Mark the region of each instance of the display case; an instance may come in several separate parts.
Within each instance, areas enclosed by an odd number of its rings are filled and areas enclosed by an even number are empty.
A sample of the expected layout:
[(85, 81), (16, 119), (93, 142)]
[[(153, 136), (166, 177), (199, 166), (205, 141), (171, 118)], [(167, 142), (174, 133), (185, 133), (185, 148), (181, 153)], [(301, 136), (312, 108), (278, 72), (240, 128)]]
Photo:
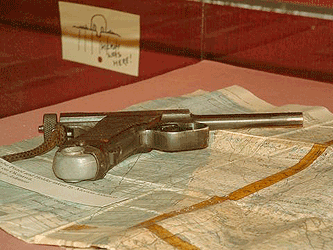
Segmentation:
[[(140, 32), (137, 43), (139, 47), (138, 71), (135, 76), (68, 60), (63, 55), (62, 38), (68, 34), (62, 33), (60, 4), (58, 0), (46, 1), (15, 1), (2, 1), (0, 12), (1, 37), (0, 41), (1, 59), (0, 93), (1, 109), (0, 117), (4, 117), (101, 91), (129, 84), (207, 59), (275, 73), (328, 82), (332, 82), (332, 4), (328, 1), (319, 1), (308, 3), (308, 1), (214, 1), (152, 0), (95, 1), (86, 0), (76, 1), (67, 1), (67, 3), (90, 6), (137, 15), (139, 18)], [(87, 14), (86, 18), (88, 23), (92, 17)], [(74, 11), (70, 16), (75, 19)]]
[[(218, 249), (224, 246), (228, 249), (279, 249), (284, 248), (311, 249), (332, 249), (332, 217), (331, 212), (333, 123), (332, 34), (332, 4), (327, 0), (306, 1), (302, 0), (267, 1), (263, 0), (201, 1), (170, 0), (50, 1), (15, 0), (1, 2), (0, 15), (0, 89), (0, 135), (1, 156), (33, 148), (43, 142), (41, 134), (44, 114), (83, 112), (110, 112), (120, 110), (186, 108), (195, 114), (303, 111), (304, 128), (248, 128), (241, 130), (220, 130), (212, 135), (207, 151), (164, 152), (154, 151), (141, 153), (111, 170), (106, 179), (91, 182), (65, 183), (55, 177), (52, 171), (53, 155), (57, 149), (29, 160), (10, 163), (0, 159), (1, 196), (0, 223), (0, 248), (9, 249), (49, 250), (70, 247), (74, 249)], [(97, 197), (117, 198), (100, 207), (94, 199), (75, 200), (79, 195), (92, 192)]]

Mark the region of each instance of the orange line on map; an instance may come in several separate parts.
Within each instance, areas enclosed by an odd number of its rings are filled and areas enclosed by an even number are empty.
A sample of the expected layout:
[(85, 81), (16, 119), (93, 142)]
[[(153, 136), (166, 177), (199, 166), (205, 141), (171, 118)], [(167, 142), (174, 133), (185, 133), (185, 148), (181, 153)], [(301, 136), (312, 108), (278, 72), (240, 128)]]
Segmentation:
[(198, 250), (199, 248), (181, 239), (170, 232), (161, 226), (160, 226), (156, 224), (152, 224), (147, 227), (145, 227), (161, 239), (168, 243), (174, 247), (178, 249), (185, 250)]
[(169, 218), (174, 217), (178, 215), (187, 213), (191, 212), (213, 205), (220, 203), (228, 199), (227, 197), (221, 197), (215, 196), (210, 199), (195, 204), (180, 210), (162, 214), (151, 219), (141, 223), (135, 226), (136, 227), (148, 227), (151, 225)]

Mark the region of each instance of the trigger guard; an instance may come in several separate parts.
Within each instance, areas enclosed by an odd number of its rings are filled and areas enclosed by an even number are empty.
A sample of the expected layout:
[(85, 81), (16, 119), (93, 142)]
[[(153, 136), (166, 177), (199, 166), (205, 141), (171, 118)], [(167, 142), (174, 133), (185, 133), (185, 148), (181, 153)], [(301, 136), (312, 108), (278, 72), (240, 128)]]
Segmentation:
[(192, 150), (205, 148), (208, 146), (209, 138), (209, 128), (206, 124), (194, 122), (189, 123), (164, 123), (152, 129), (147, 131), (145, 135), (146, 146), (150, 148), (168, 152), (172, 152)]

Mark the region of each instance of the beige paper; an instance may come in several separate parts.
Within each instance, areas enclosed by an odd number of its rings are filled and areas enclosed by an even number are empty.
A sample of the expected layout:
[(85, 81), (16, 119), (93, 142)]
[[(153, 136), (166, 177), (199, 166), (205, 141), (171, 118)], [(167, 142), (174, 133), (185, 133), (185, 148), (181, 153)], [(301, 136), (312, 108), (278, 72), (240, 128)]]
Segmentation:
[(65, 2), (59, 2), (60, 19), (62, 34), (62, 55), (63, 59), (81, 63), (130, 75), (139, 76), (139, 59), (140, 49), (139, 45), (140, 37), (140, 16), (132, 14), (104, 8)]

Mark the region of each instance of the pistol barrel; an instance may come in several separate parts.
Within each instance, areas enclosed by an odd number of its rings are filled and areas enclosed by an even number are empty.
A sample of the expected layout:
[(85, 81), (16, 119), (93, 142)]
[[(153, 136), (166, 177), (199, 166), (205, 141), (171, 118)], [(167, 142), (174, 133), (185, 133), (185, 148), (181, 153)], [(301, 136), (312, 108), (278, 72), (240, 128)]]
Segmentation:
[(299, 127), (303, 126), (303, 116), (302, 112), (284, 112), (282, 113), (262, 113), (240, 114), (234, 114), (212, 115), (192, 115), (192, 117), (196, 122), (203, 123), (209, 126), (210, 130), (227, 129), (232, 129), (254, 127), (273, 127), (277, 126), (281, 127)]

